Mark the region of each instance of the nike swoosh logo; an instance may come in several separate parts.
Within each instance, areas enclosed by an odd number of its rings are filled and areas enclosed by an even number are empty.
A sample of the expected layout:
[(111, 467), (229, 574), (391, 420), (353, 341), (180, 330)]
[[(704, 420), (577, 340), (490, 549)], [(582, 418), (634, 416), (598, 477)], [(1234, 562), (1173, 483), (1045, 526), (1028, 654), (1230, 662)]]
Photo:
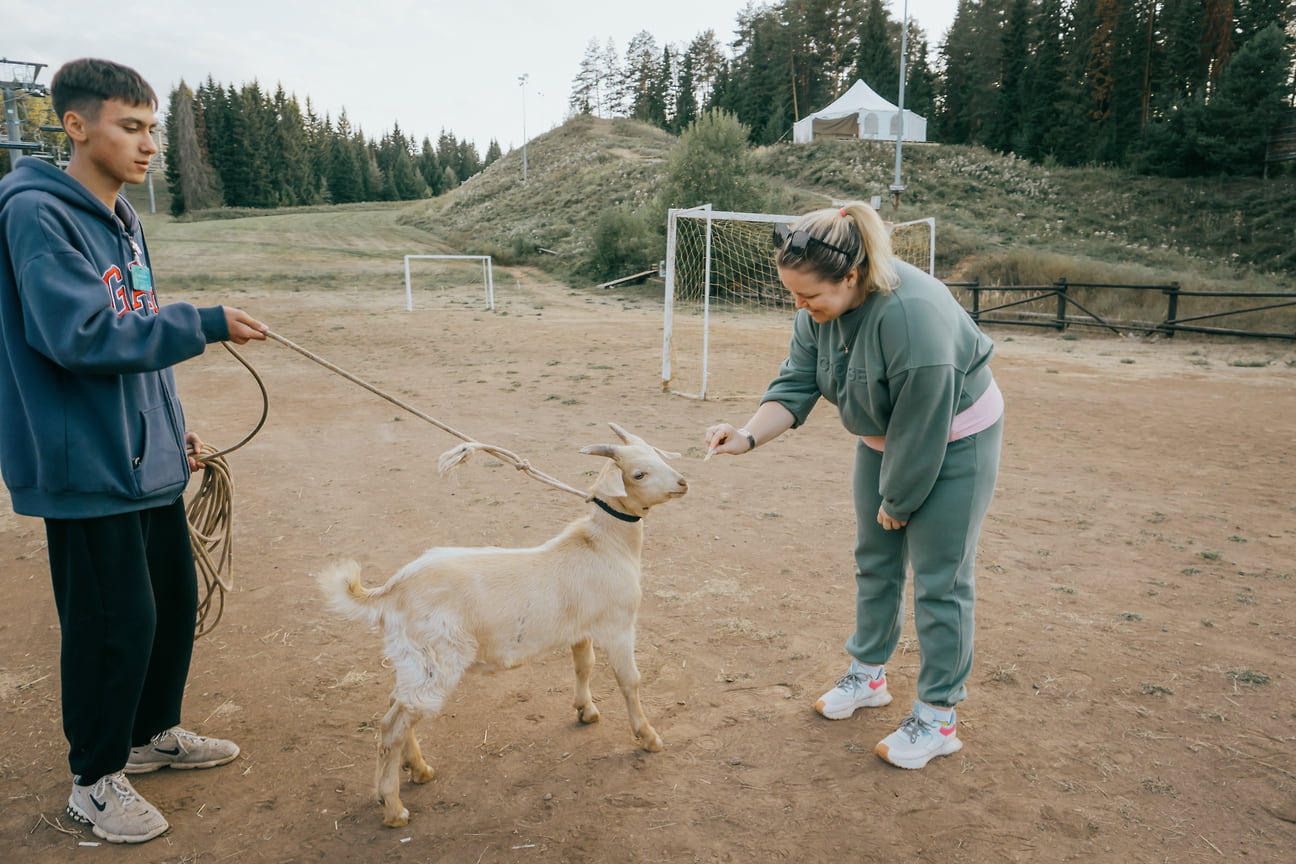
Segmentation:
[(106, 807), (106, 802), (102, 803), (96, 799), (92, 796), (88, 796), (93, 804), (99, 812), (103, 812)]
[(181, 754), (181, 750), (178, 746), (173, 749), (167, 750), (169, 749), (155, 748), (157, 753), (161, 753), (166, 755), (175, 756)]

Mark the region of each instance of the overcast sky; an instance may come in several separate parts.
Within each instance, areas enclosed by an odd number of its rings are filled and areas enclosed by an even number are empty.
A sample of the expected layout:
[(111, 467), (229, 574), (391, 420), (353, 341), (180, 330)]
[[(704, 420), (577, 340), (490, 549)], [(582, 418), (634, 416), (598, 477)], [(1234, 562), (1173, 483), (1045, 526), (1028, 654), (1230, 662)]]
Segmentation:
[[(602, 46), (610, 36), (622, 58), (631, 37), (645, 29), (658, 43), (685, 46), (699, 33), (712, 28), (726, 49), (746, 0), (367, 0), (251, 0), (143, 2), (136, 0), (9, 0), (0, 35), (0, 57), (49, 64), (38, 80), (47, 85), (60, 63), (83, 56), (103, 57), (135, 67), (151, 82), (165, 108), (169, 92), (183, 79), (193, 88), (209, 76), (225, 85), (257, 82), (272, 93), (277, 84), (335, 118), (343, 108), (369, 138), (378, 138), (397, 122), (409, 136), (435, 140), (442, 128), (474, 142), (482, 155), (493, 138), (507, 151), (529, 139), (563, 122), (576, 71), (591, 37)], [(933, 55), (953, 19), (958, 0), (908, 0), (908, 13), (926, 31)], [(895, 20), (902, 16), (905, 0), (884, 0)]]

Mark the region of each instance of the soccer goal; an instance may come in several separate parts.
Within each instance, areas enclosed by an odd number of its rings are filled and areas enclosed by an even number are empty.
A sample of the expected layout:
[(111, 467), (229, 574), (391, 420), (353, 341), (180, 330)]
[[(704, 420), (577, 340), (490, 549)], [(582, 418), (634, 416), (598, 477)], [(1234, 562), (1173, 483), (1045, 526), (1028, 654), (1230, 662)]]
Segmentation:
[(495, 307), (492, 262), (491, 256), (413, 254), (404, 256), (406, 303), (407, 311), (435, 309), (481, 309), (482, 303), (476, 298), (484, 294), (485, 307), (493, 311)]
[[(707, 399), (709, 380), (719, 367), (728, 379), (749, 376), (748, 339), (742, 332), (777, 315), (790, 319), (794, 311), (793, 301), (778, 279), (771, 239), (773, 223), (792, 223), (799, 217), (786, 215), (714, 211), (708, 206), (668, 211), (662, 377), (664, 390), (691, 398)], [(895, 256), (929, 273), (934, 273), (935, 218), (888, 224)], [(768, 379), (774, 372), (763, 361), (758, 373)], [(749, 381), (735, 386), (743, 396), (753, 387)], [(779, 338), (785, 348), (789, 333), (780, 333)]]

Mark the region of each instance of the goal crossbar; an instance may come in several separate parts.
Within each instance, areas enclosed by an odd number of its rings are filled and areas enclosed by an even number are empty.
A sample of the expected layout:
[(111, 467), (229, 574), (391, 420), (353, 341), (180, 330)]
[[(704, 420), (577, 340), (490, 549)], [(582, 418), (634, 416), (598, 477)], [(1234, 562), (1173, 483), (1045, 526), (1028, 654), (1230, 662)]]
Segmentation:
[(485, 287), (485, 298), (488, 309), (493, 311), (495, 307), (493, 280), (492, 258), (488, 255), (413, 254), (404, 255), (405, 287), (406, 291), (407, 311), (413, 311), (413, 298), (411, 278), (411, 260), (422, 259), (455, 260), (473, 260), (481, 262), (483, 282)]

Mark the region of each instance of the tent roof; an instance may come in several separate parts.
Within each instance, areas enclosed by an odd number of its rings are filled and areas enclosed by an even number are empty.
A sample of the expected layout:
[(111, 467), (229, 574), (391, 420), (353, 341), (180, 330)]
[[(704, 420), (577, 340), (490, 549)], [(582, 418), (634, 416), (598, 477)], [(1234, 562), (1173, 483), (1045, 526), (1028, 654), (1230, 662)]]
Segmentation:
[(898, 110), (897, 106), (883, 98), (874, 91), (862, 80), (857, 80), (843, 95), (820, 111), (816, 111), (810, 116), (822, 119), (830, 119), (857, 114), (861, 111), (893, 112)]

